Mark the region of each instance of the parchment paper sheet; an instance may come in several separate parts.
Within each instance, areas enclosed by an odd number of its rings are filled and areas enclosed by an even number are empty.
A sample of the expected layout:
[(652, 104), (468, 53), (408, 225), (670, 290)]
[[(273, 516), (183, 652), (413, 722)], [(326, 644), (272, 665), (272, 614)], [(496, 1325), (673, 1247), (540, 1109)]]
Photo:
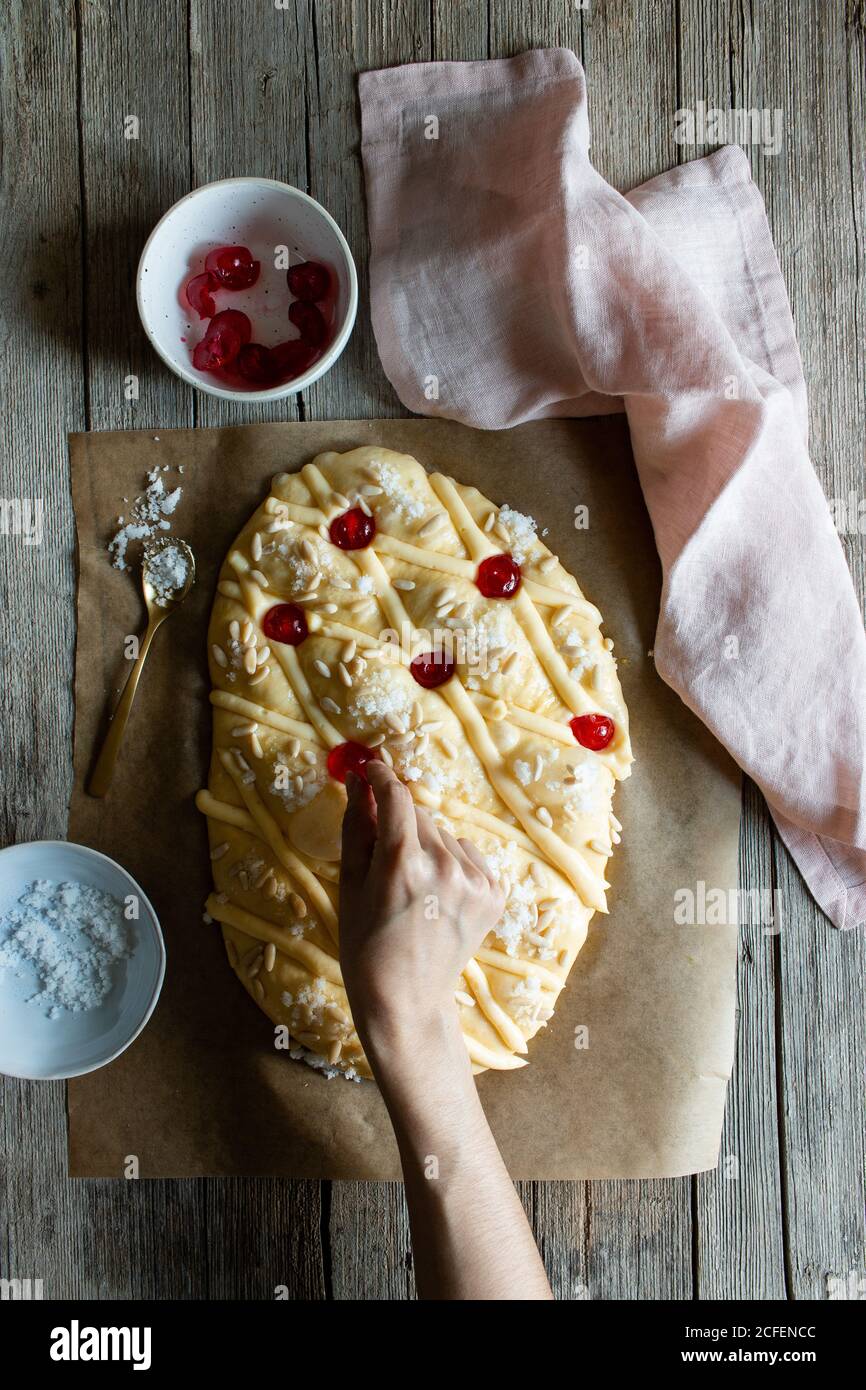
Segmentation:
[[(202, 925), (202, 905), (211, 885), (205, 825), (192, 803), (206, 779), (211, 739), (204, 641), (216, 577), (224, 553), (278, 471), (296, 469), (318, 452), (377, 442), (404, 452), (538, 518), (549, 542), (605, 617), (605, 632), (615, 639), (637, 761), (614, 801), (625, 834), (610, 866), (610, 916), (596, 918), (551, 1022), (530, 1044), (528, 1068), (479, 1077), (481, 1099), (514, 1178), (672, 1177), (715, 1166), (734, 1041), (736, 927), (674, 925), (674, 890), (690, 887), (736, 888), (740, 775), (714, 740), (659, 679), (650, 660), (661, 574), (621, 419), (537, 422), (503, 432), (477, 432), (447, 421), (401, 420), (272, 424), (220, 429), (75, 435), (71, 440), (72, 482), (80, 552), (76, 678), (75, 778), (68, 837), (114, 856), (138, 879), (160, 916), (169, 955), (166, 981), (156, 1013), (140, 1039), (110, 1067), (69, 1083), (70, 1174), (121, 1177), (126, 1154), (138, 1155), (142, 1176), (254, 1175), (386, 1179), (400, 1176), (396, 1148), (376, 1086), (327, 1079), (273, 1049), (271, 1028), (227, 967), (218, 928)], [(138, 584), (110, 568), (105, 543), (156, 463), (172, 465), (165, 479), (185, 489), (172, 529), (195, 549), (198, 579), (193, 594), (158, 634), (146, 667), (111, 794), (99, 802), (82, 790), (108, 715), (127, 671), (122, 638), (145, 627)], [(589, 529), (574, 529), (575, 505), (589, 506)], [(588, 1028), (588, 1048), (575, 1048), (575, 1028)]]

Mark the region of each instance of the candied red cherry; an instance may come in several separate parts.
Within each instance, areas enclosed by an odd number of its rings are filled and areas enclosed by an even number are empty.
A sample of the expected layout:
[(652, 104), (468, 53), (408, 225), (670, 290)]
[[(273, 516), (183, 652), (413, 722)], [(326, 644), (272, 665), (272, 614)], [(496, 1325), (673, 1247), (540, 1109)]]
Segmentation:
[(193, 363), (199, 370), (212, 371), (227, 366), (237, 358), (242, 346), (249, 341), (251, 334), (250, 319), (244, 314), (235, 310), (226, 310), (215, 315), (210, 321), (205, 336), (193, 351)]
[(479, 564), (476, 576), (476, 584), (481, 593), (487, 598), (511, 598), (517, 593), (521, 582), (521, 568), (508, 554), (496, 554), (488, 557)]
[(614, 721), (605, 715), (594, 713), (574, 717), (570, 722), (570, 727), (577, 742), (591, 751), (601, 751), (609, 745), (615, 735), (615, 726)]
[(277, 344), (271, 351), (277, 382), (283, 383), (302, 374), (309, 368), (319, 355), (318, 349), (301, 339), (292, 339)]
[(358, 506), (339, 515), (330, 522), (329, 532), (331, 541), (340, 548), (346, 550), (354, 550), (367, 547), (374, 538), (376, 531), (376, 521)]
[(262, 624), (263, 631), (268, 640), (294, 646), (300, 645), (308, 635), (307, 619), (303, 610), (297, 605), (289, 603), (281, 603), (272, 607), (266, 612)]
[(209, 324), (208, 333), (217, 332), (225, 333), (230, 332), (237, 334), (242, 345), (248, 343), (251, 338), (252, 327), (249, 317), (243, 312), (232, 309), (222, 311), (214, 316)]
[(212, 250), (207, 256), (205, 262), (206, 270), (210, 272), (224, 288), (232, 290), (246, 289), (255, 284), (260, 275), (260, 262), (254, 260), (248, 248), (241, 246), (225, 246)]
[(425, 689), (433, 689), (442, 685), (453, 676), (455, 669), (455, 661), (444, 651), (438, 650), (422, 654), (413, 659), (410, 665), (410, 672), (415, 681)]
[(279, 375), (278, 366), (270, 349), (259, 343), (247, 343), (242, 346), (235, 365), (239, 374), (246, 380), (255, 385), (266, 386), (274, 384)]
[(300, 301), (294, 301), (290, 306), (288, 312), (289, 319), (298, 329), (303, 340), (315, 347), (323, 346), (328, 335), (328, 327), (322, 314), (315, 304), (311, 304)]
[(352, 741), (347, 741), (331, 749), (327, 757), (327, 768), (330, 775), (343, 784), (349, 771), (363, 780), (367, 782), (366, 767), (369, 762), (377, 758), (376, 751), (362, 744)]
[(192, 355), (193, 365), (199, 370), (208, 372), (217, 370), (229, 364), (237, 354), (241, 346), (235, 334), (223, 335), (217, 334), (213, 336), (206, 335), (195, 347)]
[(213, 292), (219, 288), (219, 283), (215, 276), (207, 271), (190, 279), (186, 287), (186, 297), (190, 305), (199, 315), (203, 319), (212, 317), (216, 311), (216, 306), (213, 297)]
[(287, 281), (290, 292), (299, 300), (309, 303), (313, 303), (322, 300), (328, 292), (331, 284), (331, 275), (326, 266), (308, 260), (290, 268), (287, 272)]

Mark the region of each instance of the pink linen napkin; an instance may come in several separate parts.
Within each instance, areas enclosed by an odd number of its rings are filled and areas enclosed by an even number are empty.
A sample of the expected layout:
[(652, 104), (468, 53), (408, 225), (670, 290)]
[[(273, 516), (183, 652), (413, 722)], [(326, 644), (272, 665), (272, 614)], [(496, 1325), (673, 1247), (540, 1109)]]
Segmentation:
[(731, 146), (654, 179), (623, 198), (590, 165), (585, 78), (570, 50), (536, 50), (505, 61), (411, 65), (361, 75), (360, 88), (369, 225), (373, 324), (384, 368), (405, 407), (420, 414), (446, 416), (480, 428), (501, 428), (536, 418), (626, 411), (635, 458), (663, 566), (664, 582), (654, 654), (658, 671), (762, 789), (783, 839), (820, 907), (841, 928), (866, 922), (866, 642), (861, 614), (826, 500), (808, 457), (806, 393), (790, 310), (761, 200), (741, 149)]

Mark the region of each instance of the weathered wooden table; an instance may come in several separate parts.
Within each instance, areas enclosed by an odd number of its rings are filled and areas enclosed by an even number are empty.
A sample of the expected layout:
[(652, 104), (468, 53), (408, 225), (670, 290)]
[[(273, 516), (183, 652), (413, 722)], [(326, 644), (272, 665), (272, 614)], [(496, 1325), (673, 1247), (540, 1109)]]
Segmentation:
[[(64, 836), (70, 776), (74, 569), (66, 432), (220, 424), (266, 418), (342, 418), (403, 413), (379, 366), (364, 300), (350, 348), (329, 376), (281, 407), (239, 409), (188, 390), (161, 365), (139, 330), (131, 288), (140, 248), (160, 213), (193, 185), (242, 172), (273, 176), (307, 189), (335, 214), (354, 250), (364, 286), (367, 242), (360, 161), (356, 77), (359, 70), (411, 61), (505, 56), (533, 46), (569, 45), (588, 68), (594, 163), (620, 189), (708, 150), (675, 143), (677, 108), (778, 109), (783, 133), (778, 155), (747, 146), (766, 204), (793, 306), (811, 395), (813, 457), (829, 497), (863, 497), (864, 375), (855, 315), (864, 308), (864, 11), (860, 0), (600, 0), (401, 0), (9, 0), (4, 17), (2, 88), (2, 249), (0, 381), (6, 406), (0, 497), (44, 499), (46, 535), (39, 548), (0, 533), (3, 677), (0, 687), (0, 832), (5, 842)], [(862, 1084), (864, 1052), (863, 936), (834, 932), (807, 898), (756, 791), (747, 787), (742, 842), (742, 886), (780, 889), (784, 915), (780, 934), (745, 928), (739, 969), (739, 1040), (719, 1170), (689, 1181), (523, 1184), (521, 1190), (556, 1292), (561, 1298), (825, 1298), (838, 1278), (864, 1287)], [(45, 1297), (269, 1298), (278, 1284), (300, 1298), (405, 1298), (414, 1292), (405, 1207), (399, 1186), (250, 1180), (110, 1182), (66, 1179), (64, 1088), (3, 1081), (0, 1276), (43, 1279)], [(866, 585), (864, 536), (843, 538), (861, 596)], [(138, 378), (138, 399), (128, 399), (128, 377)]]

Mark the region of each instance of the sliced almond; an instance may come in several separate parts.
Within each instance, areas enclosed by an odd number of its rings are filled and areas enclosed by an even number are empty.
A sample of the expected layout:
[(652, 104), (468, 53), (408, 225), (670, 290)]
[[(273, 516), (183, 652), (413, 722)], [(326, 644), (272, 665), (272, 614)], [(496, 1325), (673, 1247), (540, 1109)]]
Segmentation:
[(417, 533), (420, 539), (427, 539), (437, 530), (444, 519), (444, 513), (440, 511), (435, 513), (422, 524), (418, 529)]

